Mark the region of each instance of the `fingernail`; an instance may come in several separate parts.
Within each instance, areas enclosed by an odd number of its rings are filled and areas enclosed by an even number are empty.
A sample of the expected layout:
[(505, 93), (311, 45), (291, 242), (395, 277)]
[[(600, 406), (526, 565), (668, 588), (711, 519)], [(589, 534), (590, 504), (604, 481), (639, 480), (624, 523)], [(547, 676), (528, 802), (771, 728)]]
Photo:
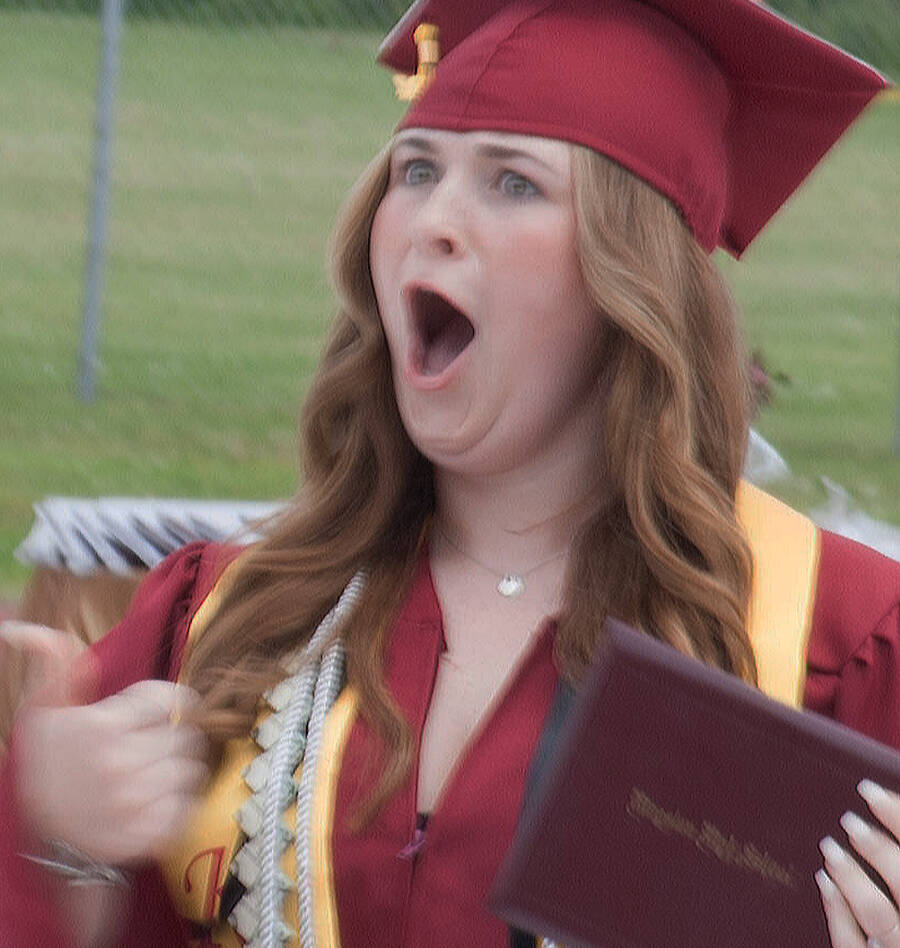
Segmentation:
[(866, 822), (853, 812), (848, 811), (842, 815), (839, 822), (850, 838), (860, 840), (864, 839), (872, 833), (871, 828)]
[(869, 804), (877, 806), (888, 802), (888, 794), (881, 786), (870, 780), (861, 780), (857, 787), (858, 792)]
[(839, 862), (845, 859), (849, 858), (846, 853), (832, 837), (828, 836), (819, 841), (819, 847), (826, 861)]
[(815, 880), (824, 898), (829, 900), (833, 898), (836, 891), (836, 887), (824, 869), (819, 869), (814, 875)]
[(881, 943), (874, 938), (870, 937), (867, 942), (867, 948), (882, 948)]

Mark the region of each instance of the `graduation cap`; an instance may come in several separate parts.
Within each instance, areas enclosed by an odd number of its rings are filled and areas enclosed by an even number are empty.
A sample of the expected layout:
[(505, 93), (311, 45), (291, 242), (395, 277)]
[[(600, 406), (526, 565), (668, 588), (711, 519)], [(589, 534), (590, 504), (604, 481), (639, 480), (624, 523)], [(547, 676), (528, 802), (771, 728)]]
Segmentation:
[(874, 96), (888, 85), (884, 77), (866, 64), (795, 25), (754, 0), (418, 0), (383, 42), (378, 59), (393, 70), (418, 76), (407, 83), (421, 92), (399, 127), (425, 127), (457, 131), (490, 130), (543, 136), (585, 145), (619, 162), (673, 201), (698, 240), (709, 252), (719, 245), (738, 257)]

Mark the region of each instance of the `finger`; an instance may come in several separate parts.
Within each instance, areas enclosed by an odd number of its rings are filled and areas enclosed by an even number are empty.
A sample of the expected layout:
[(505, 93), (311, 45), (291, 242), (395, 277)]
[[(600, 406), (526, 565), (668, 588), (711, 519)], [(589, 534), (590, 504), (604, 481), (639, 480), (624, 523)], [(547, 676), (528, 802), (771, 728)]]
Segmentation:
[(877, 818), (895, 837), (900, 838), (900, 796), (869, 780), (862, 780), (858, 786), (858, 791), (866, 802), (870, 810)]
[(820, 841), (820, 848), (825, 860), (825, 867), (829, 876), (841, 892), (858, 923), (867, 936), (875, 937), (893, 928), (897, 921), (897, 912), (892, 903), (870, 879), (854, 859), (829, 836)]
[(103, 702), (105, 711), (120, 718), (131, 727), (155, 727), (160, 725), (173, 723), (185, 708), (192, 706), (197, 700), (195, 694), (191, 689), (168, 682), (156, 681), (142, 681), (130, 686)]
[(26, 654), (29, 660), (25, 686), (25, 700), (29, 703), (44, 706), (63, 706), (82, 702), (88, 692), (93, 670), (88, 660), (81, 661), (87, 647), (79, 637), (43, 625), (16, 620), (8, 620), (0, 624), (0, 636), (8, 644)]
[(165, 760), (195, 760), (206, 763), (209, 756), (209, 745), (206, 736), (198, 729), (182, 726), (177, 727), (166, 724), (155, 727), (140, 726), (135, 729), (123, 731), (118, 728), (114, 718), (109, 722), (115, 730), (117, 739), (108, 741), (101, 750), (95, 763), (109, 780), (131, 780)]
[(199, 804), (201, 798), (192, 794), (171, 794), (154, 800), (142, 810), (135, 821), (133, 831), (136, 837), (143, 839), (143, 846), (147, 855), (161, 856), (183, 829)]
[(136, 695), (143, 700), (155, 702), (162, 708), (166, 708), (168, 717), (174, 721), (191, 711), (199, 705), (200, 699), (195, 690), (182, 684), (158, 680), (142, 680), (128, 687), (122, 692), (131, 695)]
[[(150, 792), (146, 793), (145, 805), (155, 798), (170, 795), (194, 796), (202, 792), (209, 778), (209, 768), (204, 761), (192, 759), (186, 760), (171, 760), (163, 762), (156, 770), (155, 780), (145, 780), (144, 784)], [(154, 793), (154, 783), (157, 789)]]
[(20, 620), (5, 620), (0, 623), (0, 637), (13, 647), (31, 653), (40, 651), (51, 652), (55, 650), (60, 639), (65, 637), (66, 633), (41, 624), (28, 622)]
[(156, 798), (131, 816), (125, 824), (118, 825), (114, 832), (105, 833), (102, 829), (91, 839), (91, 855), (99, 861), (117, 865), (131, 865), (162, 855), (183, 829), (199, 804), (201, 798), (191, 794), (172, 794)]
[(887, 884), (896, 901), (900, 892), (900, 847), (892, 837), (867, 823), (855, 813), (847, 812), (841, 818), (840, 822), (847, 834), (851, 844), (856, 852), (877, 871)]
[(866, 948), (866, 938), (861, 932), (850, 908), (840, 891), (824, 869), (820, 869), (814, 877), (820, 892), (831, 942), (833, 948)]
[(870, 937), (868, 941), (867, 948), (898, 948), (900, 945), (900, 920), (890, 931), (889, 931), (874, 937)]
[(209, 769), (203, 761), (191, 759), (187, 760), (170, 758), (166, 759), (135, 773), (114, 790), (110, 803), (112, 809), (123, 818), (133, 817), (158, 800), (170, 796), (194, 796), (201, 792), (208, 778)]

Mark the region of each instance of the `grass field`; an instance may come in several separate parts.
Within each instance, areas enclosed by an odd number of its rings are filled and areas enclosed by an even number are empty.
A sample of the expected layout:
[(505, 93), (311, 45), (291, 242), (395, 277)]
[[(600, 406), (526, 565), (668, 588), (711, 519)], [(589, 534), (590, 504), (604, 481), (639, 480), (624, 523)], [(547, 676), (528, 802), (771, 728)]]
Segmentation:
[[(0, 593), (13, 594), (26, 576), (11, 554), (31, 523), (30, 504), (46, 494), (268, 498), (288, 495), (295, 484), (295, 415), (332, 308), (323, 269), (323, 246), (341, 196), (401, 114), (386, 76), (371, 61), (378, 37), (289, 30), (226, 30), (137, 21), (126, 25), (116, 133), (110, 251), (103, 321), (99, 399), (85, 406), (74, 398), (98, 33), (90, 18), (4, 11), (0, 21)], [(771, 367), (790, 376), (758, 423), (798, 474), (785, 492), (803, 506), (818, 501), (816, 475), (825, 474), (846, 485), (870, 513), (900, 523), (900, 461), (894, 456), (900, 315), (900, 103), (874, 108), (739, 265), (722, 261), (746, 313), (750, 345), (761, 349)]]

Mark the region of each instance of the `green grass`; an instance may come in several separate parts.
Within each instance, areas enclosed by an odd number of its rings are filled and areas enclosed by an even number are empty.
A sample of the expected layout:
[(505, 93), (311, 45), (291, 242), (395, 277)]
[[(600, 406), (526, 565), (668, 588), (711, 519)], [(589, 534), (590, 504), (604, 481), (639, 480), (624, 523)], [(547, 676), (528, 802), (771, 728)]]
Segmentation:
[(30, 524), (30, 503), (48, 493), (79, 495), (122, 494), (244, 498), (284, 496), (294, 488), (296, 412), (331, 310), (322, 248), (341, 197), (401, 114), (387, 76), (372, 63), (378, 37), (283, 30), (220, 30), (138, 21), (126, 25), (114, 165), (114, 191), (97, 402), (84, 406), (74, 398), (98, 34), (90, 18), (4, 12), (0, 17), (0, 195), (0, 402), (3, 406), (0, 457), (0, 588), (15, 588), (25, 576), (10, 555)]
[(892, 76), (895, 80), (900, 78), (900, 13), (895, 0), (771, 0), (771, 5), (781, 13), (813, 32), (849, 51)]
[(720, 260), (743, 307), (750, 346), (761, 350), (771, 367), (788, 375), (791, 382), (776, 387), (774, 402), (762, 411), (757, 428), (782, 451), (798, 478), (784, 488), (787, 497), (805, 507), (822, 499), (817, 477), (823, 474), (845, 485), (869, 513), (900, 524), (900, 459), (894, 449), (897, 422), (900, 333), (900, 102), (884, 102), (867, 113), (739, 262)]
[[(341, 197), (401, 114), (386, 76), (372, 62), (378, 36), (279, 29), (230, 30), (135, 20), (126, 24), (113, 174), (115, 179), (97, 402), (84, 406), (74, 398), (98, 37), (95, 21), (85, 17), (0, 11), (0, 576), (0, 592), (15, 592), (26, 576), (11, 555), (31, 523), (30, 504), (46, 494), (123, 494), (261, 499), (288, 495), (295, 484), (295, 421), (332, 306), (323, 268), (323, 245)], [(891, 455), (897, 387), (900, 262), (900, 106), (885, 104), (871, 112), (738, 266), (725, 265), (747, 314), (749, 340), (793, 380), (764, 412), (759, 427), (781, 449), (799, 476), (787, 493), (804, 504), (816, 501), (815, 475), (826, 474), (845, 484), (872, 513), (900, 523), (900, 462)]]

